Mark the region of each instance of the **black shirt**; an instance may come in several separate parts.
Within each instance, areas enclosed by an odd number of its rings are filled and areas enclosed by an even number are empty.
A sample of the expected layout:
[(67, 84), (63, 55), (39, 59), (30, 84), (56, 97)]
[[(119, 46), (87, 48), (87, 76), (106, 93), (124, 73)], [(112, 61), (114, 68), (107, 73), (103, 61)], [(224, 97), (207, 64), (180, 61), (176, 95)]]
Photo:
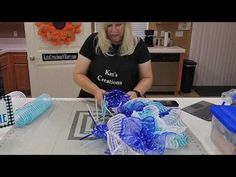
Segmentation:
[[(91, 62), (88, 70), (87, 77), (93, 82), (100, 88), (108, 91), (112, 89), (119, 89), (125, 92), (132, 91), (139, 81), (139, 69), (138, 65), (147, 62), (150, 58), (150, 54), (145, 44), (141, 38), (134, 51), (131, 55), (120, 56), (118, 55), (119, 51), (119, 45), (113, 45), (113, 48), (111, 49), (111, 53), (114, 56), (105, 56), (102, 52), (96, 53), (95, 49), (97, 42), (97, 33), (92, 33), (86, 40), (81, 48), (79, 53), (84, 56), (91, 60)], [(90, 94), (81, 89), (79, 97), (94, 97)]]

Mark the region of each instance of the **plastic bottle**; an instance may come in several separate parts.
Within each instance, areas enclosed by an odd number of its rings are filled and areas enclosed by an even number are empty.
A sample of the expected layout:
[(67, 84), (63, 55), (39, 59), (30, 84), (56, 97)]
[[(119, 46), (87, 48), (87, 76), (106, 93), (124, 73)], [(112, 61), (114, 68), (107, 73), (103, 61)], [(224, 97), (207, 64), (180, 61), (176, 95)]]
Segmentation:
[(169, 32), (165, 32), (164, 37), (164, 46), (167, 47), (168, 46), (169, 36)]

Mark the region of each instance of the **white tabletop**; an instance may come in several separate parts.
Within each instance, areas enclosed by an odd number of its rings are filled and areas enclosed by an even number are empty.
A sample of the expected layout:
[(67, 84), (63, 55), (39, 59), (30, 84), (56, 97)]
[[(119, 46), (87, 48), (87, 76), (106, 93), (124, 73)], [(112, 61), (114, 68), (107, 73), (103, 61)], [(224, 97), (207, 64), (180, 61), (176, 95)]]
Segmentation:
[[(183, 111), (182, 111), (181, 115), (182, 119), (187, 126), (198, 139), (201, 142), (208, 154), (221, 154), (221, 153), (213, 143), (210, 138), (211, 126), (211, 122), (203, 120), (194, 116)], [(84, 101), (85, 99), (63, 98), (55, 98), (55, 100), (60, 101), (64, 101), (64, 105), (67, 105), (65, 109), (66, 110), (60, 110), (60, 113), (57, 114), (57, 116), (61, 116), (66, 118), (63, 119), (62, 117), (59, 121), (67, 127), (71, 126), (71, 124), (69, 125), (68, 121), (72, 121), (73, 120), (68, 117), (71, 117), (73, 111), (69, 111), (69, 108), (76, 110), (76, 106), (78, 110), (78, 106), (72, 103), (74, 103), (78, 101)], [(180, 108), (184, 108), (185, 107), (204, 100), (215, 104), (221, 104), (222, 102), (221, 98), (205, 98), (201, 97), (197, 98), (178, 98), (174, 97), (176, 98), (159, 98), (157, 99), (166, 100), (176, 100), (179, 104)], [(15, 110), (21, 107), (26, 103), (32, 100), (33, 99), (26, 98), (28, 99), (13, 99), (13, 109)], [(1, 128), (0, 131), (0, 140), (2, 139), (11, 128), (12, 127), (7, 127), (9, 128)], [(61, 133), (61, 139), (57, 140), (62, 142), (63, 136), (68, 136)], [(41, 122), (40, 123), (41, 128), (46, 126), (46, 122), (44, 126), (42, 122)], [(37, 125), (32, 125), (36, 128), (39, 128), (35, 126)], [(60, 124), (57, 122), (55, 122), (55, 124)], [(44, 153), (43, 149), (41, 153)], [(56, 127), (55, 129), (54, 127), (55, 131), (56, 133)], [(52, 135), (53, 133), (53, 128), (52, 130)], [(24, 128), (21, 130), (24, 131)], [(64, 139), (66, 138), (68, 137), (64, 137)], [(68, 118), (65, 117), (66, 115)], [(52, 113), (48, 114), (49, 115)], [(44, 142), (47, 143), (49, 142)]]

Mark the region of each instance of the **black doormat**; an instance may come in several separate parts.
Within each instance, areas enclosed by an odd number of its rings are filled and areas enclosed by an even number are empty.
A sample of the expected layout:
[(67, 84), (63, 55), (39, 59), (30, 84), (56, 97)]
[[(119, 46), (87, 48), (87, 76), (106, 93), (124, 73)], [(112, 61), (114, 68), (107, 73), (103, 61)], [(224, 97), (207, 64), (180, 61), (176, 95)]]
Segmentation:
[(200, 96), (205, 97), (220, 97), (223, 92), (228, 91), (231, 89), (236, 89), (236, 86), (194, 86), (194, 88), (193, 88)]

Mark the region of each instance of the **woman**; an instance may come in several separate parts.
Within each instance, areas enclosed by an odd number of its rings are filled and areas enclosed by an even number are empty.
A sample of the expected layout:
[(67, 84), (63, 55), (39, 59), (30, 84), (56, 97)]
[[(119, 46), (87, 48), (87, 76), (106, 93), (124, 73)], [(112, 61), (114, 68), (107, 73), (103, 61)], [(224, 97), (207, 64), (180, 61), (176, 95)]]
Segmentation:
[(75, 67), (73, 77), (75, 81), (81, 88), (79, 97), (95, 97), (100, 104), (105, 92), (114, 89), (119, 89), (128, 93), (131, 99), (142, 96), (152, 86), (152, 71), (150, 57), (148, 50), (142, 39), (132, 34), (131, 23), (123, 22), (117, 22), (115, 23), (104, 23), (102, 29), (97, 33), (92, 33), (86, 40), (80, 50), (80, 56)]

